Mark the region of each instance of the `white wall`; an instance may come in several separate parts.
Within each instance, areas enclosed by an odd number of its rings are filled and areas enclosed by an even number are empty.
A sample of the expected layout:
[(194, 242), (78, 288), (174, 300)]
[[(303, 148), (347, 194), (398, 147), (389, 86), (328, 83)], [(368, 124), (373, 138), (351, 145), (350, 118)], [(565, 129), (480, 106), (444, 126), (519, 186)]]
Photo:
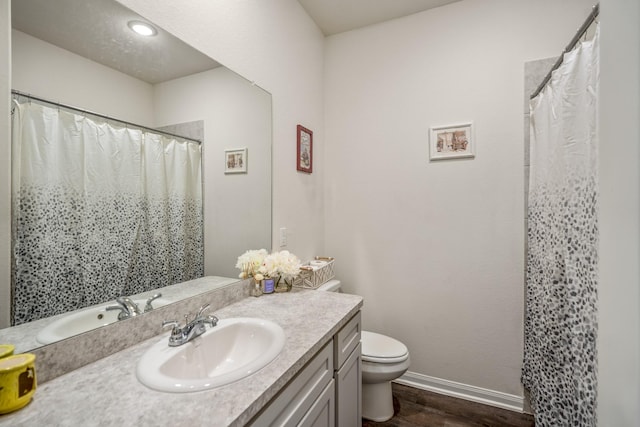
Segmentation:
[(640, 3), (636, 0), (601, 0), (601, 9), (600, 164), (600, 264), (599, 304), (599, 338), (598, 425), (605, 427), (626, 427), (637, 426), (640, 419), (640, 198), (640, 62)]
[[(408, 345), (412, 360), (410, 371), (428, 377), (434, 377), (522, 397), (520, 378), (523, 345), (524, 219), (524, 160), (522, 110), (525, 61), (558, 55), (591, 9), (591, 0), (519, 2), (507, 0), (466, 0), (419, 14), (327, 38), (325, 54), (325, 103), (326, 162), (330, 167), (326, 181), (326, 252), (337, 258), (336, 268), (346, 291), (365, 296), (364, 328), (397, 337)], [(465, 122), (475, 122), (476, 159), (428, 162), (428, 127)]]
[(12, 88), (42, 98), (66, 104), (145, 126), (153, 126), (153, 89), (152, 85), (28, 35), (14, 29), (12, 33)]
[[(236, 277), (238, 272), (235, 267), (237, 257), (249, 248), (262, 248), (271, 238), (271, 210), (263, 207), (271, 205), (271, 96), (228, 69), (220, 67), (213, 70), (155, 85), (156, 119), (157, 126), (200, 120), (204, 121), (203, 164), (204, 213), (205, 275)], [(248, 148), (247, 174), (224, 174), (224, 149)]]
[[(118, 0), (123, 4), (177, 36), (183, 40), (271, 93), (273, 97), (273, 140), (274, 144), (273, 181), (273, 241), (276, 246), (279, 227), (285, 227), (289, 230), (288, 249), (304, 260), (323, 253), (324, 207), (323, 191), (324, 159), (323, 110), (323, 35), (296, 0), (245, 0), (223, 1), (195, 0), (189, 2), (189, 6), (166, 0)], [(313, 175), (296, 172), (296, 124), (300, 124), (314, 131), (314, 156)]]

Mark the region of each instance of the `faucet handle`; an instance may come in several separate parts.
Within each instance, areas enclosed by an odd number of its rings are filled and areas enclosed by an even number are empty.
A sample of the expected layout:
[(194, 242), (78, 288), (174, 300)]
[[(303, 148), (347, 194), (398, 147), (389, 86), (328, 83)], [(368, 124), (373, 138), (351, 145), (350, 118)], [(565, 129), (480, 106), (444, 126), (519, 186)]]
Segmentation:
[(163, 329), (167, 327), (168, 326), (179, 327), (179, 324), (177, 320), (165, 320), (164, 322), (163, 320), (162, 327)]
[(157, 293), (147, 299), (146, 304), (144, 310), (145, 313), (149, 311), (153, 310), (152, 302), (158, 298), (162, 297), (162, 293)]
[(199, 310), (195, 318), (195, 320), (201, 318), (203, 312), (210, 307), (210, 304), (206, 303), (208, 304), (203, 305)]
[(172, 327), (172, 331), (171, 332), (172, 336), (181, 334), (180, 333), (180, 329), (179, 322), (176, 320), (164, 320), (162, 324), (162, 328), (165, 329), (170, 326)]
[(171, 333), (169, 337), (169, 346), (176, 346), (182, 344), (184, 339), (183, 334), (183, 330), (181, 329), (177, 320), (165, 320), (162, 324), (163, 329), (169, 326), (173, 327), (172, 328)]

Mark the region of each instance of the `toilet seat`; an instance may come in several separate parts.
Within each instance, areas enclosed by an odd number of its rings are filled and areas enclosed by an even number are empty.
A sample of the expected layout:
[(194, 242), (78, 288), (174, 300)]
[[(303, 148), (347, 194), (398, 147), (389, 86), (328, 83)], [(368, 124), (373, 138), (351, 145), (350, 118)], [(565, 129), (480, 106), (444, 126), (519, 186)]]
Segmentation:
[(372, 363), (389, 364), (402, 362), (408, 359), (408, 349), (404, 344), (390, 337), (377, 333), (366, 331), (362, 331), (361, 336), (362, 348), (361, 352), (363, 361)]

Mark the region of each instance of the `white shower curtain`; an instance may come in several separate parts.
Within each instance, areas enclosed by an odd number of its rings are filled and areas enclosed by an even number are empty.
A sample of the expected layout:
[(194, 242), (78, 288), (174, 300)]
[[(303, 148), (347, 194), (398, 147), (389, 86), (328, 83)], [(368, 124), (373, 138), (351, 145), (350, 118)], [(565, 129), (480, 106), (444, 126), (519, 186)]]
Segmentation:
[(98, 119), (29, 101), (19, 103), (14, 100), (12, 136), (13, 224), (13, 322), (18, 324), (110, 300), (122, 295), (130, 295), (203, 276), (201, 153), (199, 144), (139, 129), (123, 127)]
[(596, 354), (597, 320), (597, 255), (598, 235), (597, 212), (598, 202), (597, 179), (598, 145), (598, 76), (599, 72), (598, 43), (598, 30), (591, 41), (580, 43), (577, 48), (564, 55), (564, 61), (547, 86), (530, 104), (531, 130), (531, 147), (528, 225), (527, 290), (523, 383), (530, 391), (536, 426), (596, 426), (597, 359)]

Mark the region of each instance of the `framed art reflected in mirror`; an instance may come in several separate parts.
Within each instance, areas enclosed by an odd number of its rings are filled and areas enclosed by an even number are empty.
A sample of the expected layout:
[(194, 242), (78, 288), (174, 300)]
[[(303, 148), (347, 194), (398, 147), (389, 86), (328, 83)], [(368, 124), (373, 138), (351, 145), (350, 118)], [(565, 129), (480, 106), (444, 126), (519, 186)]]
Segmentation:
[(312, 173), (313, 159), (313, 132), (310, 130), (300, 125), (297, 125), (297, 170), (301, 172)]

